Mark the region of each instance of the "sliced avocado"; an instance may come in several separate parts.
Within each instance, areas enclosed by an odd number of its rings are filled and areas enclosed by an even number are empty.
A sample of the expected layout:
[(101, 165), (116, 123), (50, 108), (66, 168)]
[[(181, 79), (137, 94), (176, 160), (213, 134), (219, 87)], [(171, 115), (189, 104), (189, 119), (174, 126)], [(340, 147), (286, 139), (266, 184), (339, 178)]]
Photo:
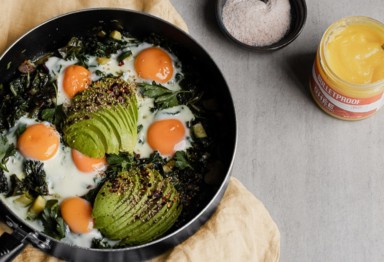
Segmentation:
[(130, 233), (135, 236), (128, 238), (126, 238), (118, 244), (126, 244), (130, 245), (139, 244), (150, 241), (157, 238), (163, 234), (171, 228), (176, 220), (180, 214), (182, 210), (182, 206), (174, 204), (169, 208), (165, 205), (159, 213), (149, 221), (146, 223), (135, 232)]
[(124, 116), (123, 116), (127, 123), (128, 128), (130, 129), (132, 134), (135, 133), (136, 133), (137, 128), (138, 114), (137, 104), (137, 100), (135, 96), (132, 96), (130, 100), (129, 101), (129, 105), (125, 107), (124, 108), (121, 104), (117, 105), (117, 108), (125, 109), (121, 111), (124, 113)]
[(182, 208), (180, 201), (179, 194), (171, 183), (160, 175), (157, 171), (148, 169), (141, 172), (133, 171), (123, 172), (118, 175), (115, 180), (108, 181), (103, 185), (96, 198), (93, 209), (93, 215), (95, 223), (95, 228), (98, 228), (103, 235), (113, 240), (121, 240), (123, 244), (139, 243), (149, 241), (160, 236), (174, 224), (180, 213)]
[[(133, 179), (128, 182), (133, 184), (129, 188), (124, 195), (115, 194), (109, 198), (111, 199), (107, 201), (104, 200), (104, 196), (107, 192), (106, 191), (110, 189), (110, 184), (104, 185), (100, 191), (101, 193), (97, 195), (95, 202), (98, 205), (105, 205), (105, 207), (101, 206), (97, 209), (93, 211), (93, 216), (98, 217), (97, 221), (95, 221), (95, 226), (100, 228), (109, 226), (115, 222), (123, 216), (127, 210), (132, 208), (131, 206), (126, 204), (130, 199), (133, 196), (138, 194), (140, 189), (139, 176), (127, 176), (124, 173), (124, 179)], [(116, 206), (113, 213), (106, 213), (103, 209), (109, 207), (111, 203), (121, 203)], [(105, 183), (110, 183), (109, 181)]]
[[(85, 132), (93, 131), (97, 136), (99, 141), (102, 143), (104, 147), (104, 151), (107, 152), (108, 145), (109, 141), (106, 135), (108, 135), (106, 130), (104, 126), (99, 123), (101, 122), (94, 120), (93, 118), (86, 121), (82, 122), (79, 123), (79, 127), (82, 128), (83, 128), (87, 131)], [(118, 151), (115, 152), (118, 153)], [(102, 157), (104, 156), (99, 156)]]
[[(64, 141), (70, 146), (90, 157), (103, 157), (102, 153), (111, 153), (128, 152), (132, 153), (137, 141), (137, 121), (138, 109), (134, 83), (130, 83), (118, 78), (106, 78), (93, 83), (91, 87), (75, 96), (68, 110), (68, 116), (63, 130), (64, 134)], [(82, 134), (82, 141), (77, 143), (70, 142), (73, 141), (80, 141), (75, 136), (81, 133), (80, 130), (84, 133), (91, 132), (88, 136)]]
[(107, 153), (113, 153), (117, 154), (119, 151), (120, 147), (119, 143), (114, 135), (110, 135), (114, 133), (113, 132), (112, 127), (108, 125), (109, 124), (105, 122), (105, 119), (101, 117), (96, 114), (92, 114), (92, 118), (88, 120), (89, 124), (98, 129), (102, 134), (101, 140), (104, 141), (105, 151)]
[[(140, 234), (144, 233), (139, 229), (144, 228), (145, 228), (150, 226), (149, 222), (151, 217), (152, 218), (158, 216), (162, 216), (163, 212), (160, 211), (162, 211), (165, 204), (162, 203), (163, 200), (161, 198), (156, 201), (155, 205), (152, 206), (152, 208), (151, 212), (147, 212), (146, 215), (143, 211), (147, 209), (141, 209), (135, 217), (135, 219), (130, 221), (131, 223), (125, 227), (117, 231), (116, 237), (119, 239), (129, 238), (136, 236), (136, 234)], [(164, 192), (164, 194), (169, 194), (171, 190), (169, 187), (167, 192)], [(160, 215), (158, 214), (161, 213)]]
[(105, 152), (104, 147), (100, 140), (99, 141), (98, 136), (91, 131), (86, 131), (83, 129), (79, 130), (78, 128), (72, 128), (71, 131), (68, 131), (68, 135), (66, 137), (66, 141), (69, 146), (78, 150), (79, 150), (80, 147), (82, 151), (82, 153), (91, 157), (101, 157), (105, 155)]
[[(151, 200), (149, 196), (153, 196), (154, 190), (150, 190), (153, 192), (143, 194), (141, 199), (138, 203), (135, 208), (130, 210), (128, 214), (122, 219), (120, 225), (111, 228), (111, 234), (117, 239), (121, 239), (131, 231), (135, 228), (143, 223), (142, 219), (141, 218), (142, 214), (154, 208)], [(157, 212), (151, 212), (154, 214)]]
[[(108, 136), (110, 143), (113, 145), (109, 145), (113, 148), (117, 147), (120, 148), (120, 142), (118, 138), (118, 131), (111, 120), (105, 116), (102, 112), (98, 112), (93, 114), (93, 117), (98, 118), (101, 123), (108, 129), (108, 133), (107, 138)], [(107, 151), (108, 153), (110, 150)], [(111, 151), (115, 151), (113, 150), (111, 150)]]
[[(158, 176), (150, 175), (149, 180), (143, 181), (147, 188), (143, 190), (140, 190), (138, 195), (131, 199), (131, 201), (128, 205), (128, 212), (123, 213), (124, 217), (113, 223), (109, 225), (106, 229), (114, 239), (121, 239), (121, 230), (129, 230), (132, 225), (137, 219), (137, 218), (144, 208), (145, 209), (150, 201), (149, 199), (157, 185)], [(142, 189), (142, 185), (139, 186)]]
[(128, 244), (137, 244), (151, 240), (159, 236), (169, 229), (173, 225), (180, 213), (182, 208), (180, 204), (179, 206), (175, 200), (178, 195), (174, 191), (167, 202), (167, 203), (162, 205), (161, 209), (153, 216), (148, 219), (148, 216), (140, 219), (140, 221), (145, 221), (130, 231), (130, 236), (124, 239), (121, 243)]
[(138, 121), (134, 113), (129, 113), (132, 112), (139, 111), (137, 110), (132, 109), (133, 106), (128, 106), (128, 108), (124, 108), (120, 105), (117, 106), (117, 111), (120, 111), (129, 131), (131, 135), (132, 139), (130, 140), (131, 144), (130, 146), (133, 148), (135, 147), (137, 140), (137, 123)]
[(120, 118), (116, 113), (115, 110), (111, 110), (113, 109), (109, 110), (103, 110), (103, 112), (102, 112), (108, 119), (112, 121), (113, 125), (116, 129), (118, 131), (117, 138), (119, 140), (120, 144), (120, 151), (127, 152), (128, 153), (126, 140), (129, 139), (129, 135), (123, 123), (120, 122), (122, 121)]

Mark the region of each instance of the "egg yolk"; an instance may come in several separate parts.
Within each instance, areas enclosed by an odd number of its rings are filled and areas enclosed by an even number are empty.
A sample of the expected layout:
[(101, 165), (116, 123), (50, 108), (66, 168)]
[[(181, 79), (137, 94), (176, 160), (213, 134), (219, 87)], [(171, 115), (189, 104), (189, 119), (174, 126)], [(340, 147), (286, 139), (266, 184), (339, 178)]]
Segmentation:
[(59, 135), (53, 127), (41, 123), (39, 124), (35, 124), (28, 127), (26, 129), (19, 138), (17, 142), (17, 146), (21, 154), (26, 157), (36, 160), (47, 160), (55, 155), (59, 147), (60, 142)]
[(61, 208), (61, 213), (64, 220), (69, 227), (72, 232), (80, 234), (81, 233), (86, 233), (90, 231), (93, 227), (92, 211), (92, 207), (90, 203), (84, 199), (79, 197), (70, 197), (72, 198), (67, 198), (63, 200), (60, 206)]
[(93, 158), (89, 157), (74, 149), (73, 148), (71, 154), (74, 162), (78, 170), (82, 171), (83, 172), (90, 172), (103, 169), (107, 163), (105, 157), (101, 158)]
[(171, 78), (173, 74), (173, 66), (171, 57), (165, 51), (160, 48), (154, 47), (145, 49), (138, 54), (135, 59), (134, 64), (135, 69), (137, 73), (141, 78), (151, 80), (162, 83), (168, 82)]
[(182, 122), (176, 119), (166, 119), (164, 120), (160, 120), (153, 123), (149, 126), (147, 133), (147, 139), (148, 143), (152, 149), (159, 151), (163, 155), (172, 155), (175, 151), (174, 149), (175, 145), (182, 141), (185, 135), (185, 128)]
[(71, 65), (66, 68), (64, 72), (63, 83), (63, 87), (64, 91), (69, 98), (73, 98), (77, 93), (82, 91), (86, 89), (90, 85), (91, 81), (90, 77), (91, 75), (90, 71), (85, 68), (85, 67), (77, 65)]

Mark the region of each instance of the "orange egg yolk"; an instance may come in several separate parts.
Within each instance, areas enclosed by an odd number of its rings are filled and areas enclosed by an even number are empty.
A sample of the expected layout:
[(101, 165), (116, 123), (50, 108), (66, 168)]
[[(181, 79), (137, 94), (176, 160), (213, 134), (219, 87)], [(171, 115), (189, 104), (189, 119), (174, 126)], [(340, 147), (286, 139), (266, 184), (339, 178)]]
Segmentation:
[(35, 124), (26, 128), (26, 129), (18, 139), (17, 144), (18, 149), (23, 156), (36, 160), (47, 160), (55, 155), (59, 147), (60, 141), (59, 136), (57, 132), (53, 127), (43, 124)]
[(77, 93), (87, 89), (91, 82), (90, 75), (91, 77), (91, 72), (84, 67), (83, 66), (75, 65), (71, 65), (66, 68), (64, 72), (63, 83), (63, 87), (64, 91), (69, 98), (73, 98)]
[(175, 151), (175, 145), (182, 141), (185, 135), (185, 128), (182, 122), (176, 119), (166, 119), (164, 120), (160, 120), (153, 123), (149, 126), (147, 133), (147, 141), (151, 148), (160, 152), (160, 154), (168, 156), (168, 155), (172, 155)]
[(81, 233), (86, 233), (90, 231), (93, 227), (92, 208), (91, 204), (83, 198), (77, 197), (70, 197), (72, 198), (67, 198), (62, 201), (61, 205), (61, 213), (64, 220), (69, 227), (72, 232), (80, 234)]
[(106, 159), (105, 157), (101, 158), (93, 158), (89, 157), (74, 149), (73, 148), (71, 154), (74, 162), (78, 170), (82, 171), (83, 172), (90, 172), (103, 169), (106, 165), (107, 164)]
[(137, 73), (141, 78), (151, 80), (162, 83), (166, 83), (172, 78), (173, 72), (173, 67), (172, 60), (168, 53), (166, 53), (163, 49), (155, 47), (145, 49), (138, 54), (135, 59), (134, 64), (135, 69)]

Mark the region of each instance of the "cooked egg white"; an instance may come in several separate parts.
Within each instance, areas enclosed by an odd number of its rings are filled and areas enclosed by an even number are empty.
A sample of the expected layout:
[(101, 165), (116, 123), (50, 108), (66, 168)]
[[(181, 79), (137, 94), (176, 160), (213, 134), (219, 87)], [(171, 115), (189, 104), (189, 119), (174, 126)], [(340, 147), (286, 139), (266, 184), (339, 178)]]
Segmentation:
[[(71, 196), (81, 196), (87, 193), (91, 188), (95, 187), (101, 178), (99, 174), (101, 170), (97, 170), (93, 172), (85, 173), (78, 170), (73, 161), (71, 155), (71, 149), (64, 146), (61, 142), (58, 152), (50, 159), (43, 161), (44, 166), (44, 170), (46, 174), (49, 191), (50, 194), (63, 198)], [(25, 175), (23, 171), (23, 162), (25, 158), (19, 153), (17, 152), (15, 156), (11, 157), (7, 165), (9, 172), (5, 173), (9, 175), (15, 174), (21, 178)], [(16, 127), (22, 124), (30, 125), (38, 123), (36, 121), (27, 117), (23, 117), (17, 121), (15, 125)], [(13, 134), (15, 128), (10, 130), (10, 132), (7, 136), (10, 143), (18, 144)]]
[[(118, 62), (118, 57), (123, 51), (116, 54), (111, 54), (110, 58), (100, 64), (97, 57), (93, 56), (87, 56), (87, 59), (85, 60), (86, 66), (91, 73), (91, 80), (94, 81), (100, 80), (101, 76), (98, 72), (100, 72), (104, 75), (109, 75), (118, 76), (127, 81), (144, 82), (151, 82), (153, 81), (144, 80), (139, 77), (135, 71), (134, 66), (134, 58), (140, 51), (153, 46), (147, 43), (143, 43), (139, 45), (130, 47), (132, 55), (123, 60), (123, 62)], [(57, 91), (57, 104), (70, 104), (70, 99), (64, 92), (63, 84), (64, 72), (67, 67), (78, 63), (79, 61), (75, 59), (73, 60), (67, 60), (57, 57), (52, 56), (46, 61), (45, 65), (51, 75), (56, 79)], [(176, 74), (182, 74), (179, 61), (176, 56), (164, 50), (172, 58), (174, 69), (171, 80), (166, 83), (161, 84), (171, 90), (175, 91), (181, 89), (176, 80)]]
[[(44, 165), (44, 170), (46, 174), (50, 197), (58, 198), (60, 203), (65, 198), (75, 196), (81, 196), (85, 194), (100, 182), (102, 170), (97, 170), (93, 172), (83, 173), (76, 168), (71, 156), (71, 149), (63, 145), (61, 140), (59, 149), (55, 155), (50, 159), (43, 161)], [(190, 139), (190, 132), (188, 123), (194, 119), (193, 112), (186, 106), (178, 106), (155, 112), (153, 112), (154, 102), (152, 98), (143, 98), (138, 91), (137, 95), (139, 103), (139, 113), (138, 125), (142, 127), (138, 135), (138, 142), (134, 151), (142, 157), (148, 157), (154, 151), (149, 145), (147, 141), (147, 135), (148, 127), (153, 123), (159, 120), (166, 119), (177, 119), (182, 122), (186, 131), (182, 140), (175, 146), (175, 150), (185, 150), (191, 146)], [(88, 56), (86, 62), (86, 67), (91, 73), (91, 80), (96, 81), (100, 79), (100, 72), (104, 75), (109, 75), (118, 76), (127, 81), (144, 82), (153, 82), (148, 80), (140, 79), (134, 68), (134, 59), (140, 51), (153, 46), (147, 43), (143, 43), (136, 46), (129, 47), (133, 54), (120, 63), (116, 60), (121, 53), (113, 54), (106, 62), (100, 63), (96, 57)], [(64, 91), (63, 84), (64, 72), (67, 67), (78, 63), (78, 60), (67, 60), (57, 57), (50, 57), (45, 64), (51, 76), (56, 80), (57, 92), (57, 104), (70, 105), (71, 101)], [(88, 233), (82, 234), (78, 234), (68, 231), (65, 238), (60, 241), (84, 247), (90, 247), (92, 239), (102, 237), (98, 230), (93, 229)], [(10, 158), (7, 166), (10, 172), (6, 172), (7, 177), (14, 173), (20, 178), (24, 177), (23, 165), (24, 157), (18, 152)], [(173, 61), (174, 70), (171, 79), (162, 85), (171, 90), (175, 91), (181, 89), (176, 80), (176, 74), (182, 74), (179, 61), (175, 56), (163, 50), (169, 54)], [(10, 197), (6, 198), (0, 194), (0, 198), (20, 217), (26, 217), (28, 208), (14, 202), (15, 197)], [(9, 142), (16, 145), (17, 143), (14, 133), (19, 125), (24, 124), (29, 126), (37, 123), (36, 120), (27, 117), (23, 117), (16, 122), (15, 126), (6, 134)], [(40, 220), (29, 220), (25, 219), (30, 226), (42, 231), (43, 227)], [(111, 245), (115, 242), (111, 241)]]
[(139, 118), (138, 125), (142, 127), (138, 135), (138, 143), (137, 143), (134, 151), (142, 157), (148, 157), (154, 150), (150, 146), (147, 141), (147, 135), (148, 127), (153, 123), (158, 120), (169, 119), (176, 119), (183, 123), (186, 131), (184, 138), (175, 146), (175, 151), (181, 151), (185, 150), (191, 146), (190, 137), (190, 130), (188, 127), (187, 123), (191, 122), (194, 118), (194, 116), (190, 109), (186, 105), (181, 105), (169, 108), (155, 112), (151, 112), (151, 108), (153, 107), (153, 100), (145, 98), (140, 101), (139, 108)]

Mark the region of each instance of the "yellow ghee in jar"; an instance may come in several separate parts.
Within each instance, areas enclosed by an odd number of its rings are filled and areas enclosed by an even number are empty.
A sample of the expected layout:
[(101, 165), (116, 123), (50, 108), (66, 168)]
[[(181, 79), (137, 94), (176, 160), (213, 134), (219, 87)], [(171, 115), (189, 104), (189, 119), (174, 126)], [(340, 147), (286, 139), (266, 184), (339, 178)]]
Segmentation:
[(375, 25), (365, 24), (352, 24), (342, 29), (329, 39), (326, 46), (326, 59), (331, 70), (338, 76), (348, 82), (358, 84), (367, 84), (376, 82), (384, 79), (384, 28), (381, 28)]
[(384, 25), (376, 20), (366, 17), (346, 17), (336, 22), (328, 28), (324, 34), (319, 47), (314, 65), (310, 83), (310, 89), (316, 103), (326, 112), (335, 117), (347, 120), (356, 120), (368, 117), (376, 112), (383, 105), (384, 79)]

